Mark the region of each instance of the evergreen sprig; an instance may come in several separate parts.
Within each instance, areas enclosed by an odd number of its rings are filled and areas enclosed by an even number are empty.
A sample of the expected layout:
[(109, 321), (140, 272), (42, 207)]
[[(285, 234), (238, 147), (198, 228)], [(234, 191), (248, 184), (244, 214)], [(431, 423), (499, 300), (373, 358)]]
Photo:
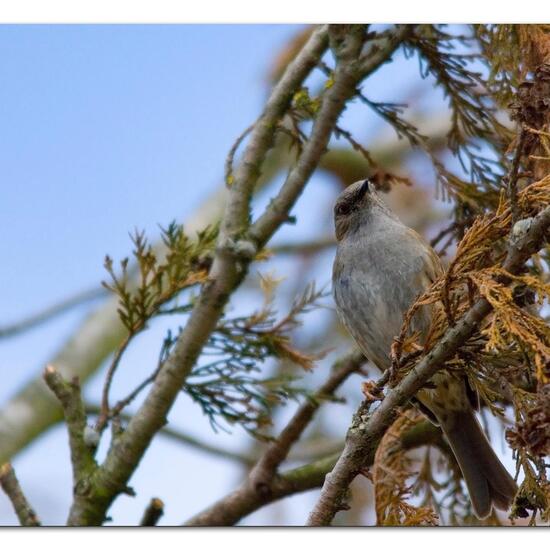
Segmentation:
[(255, 437), (266, 438), (264, 429), (271, 424), (273, 407), (300, 396), (309, 396), (308, 390), (298, 384), (299, 377), (283, 375), (272, 377), (262, 376), (262, 365), (270, 359), (292, 362), (307, 370), (313, 368), (314, 362), (322, 357), (325, 353), (307, 354), (295, 349), (290, 340), (290, 332), (300, 324), (299, 317), (319, 307), (318, 300), (326, 294), (316, 289), (314, 284), (308, 285), (302, 294), (294, 300), (288, 312), (279, 319), (273, 306), (275, 284), (271, 278), (262, 278), (265, 296), (264, 306), (260, 310), (244, 316), (224, 317), (210, 337), (203, 353), (204, 363), (194, 368), (183, 389), (202, 409), (214, 429), (223, 428), (224, 424), (237, 424)]

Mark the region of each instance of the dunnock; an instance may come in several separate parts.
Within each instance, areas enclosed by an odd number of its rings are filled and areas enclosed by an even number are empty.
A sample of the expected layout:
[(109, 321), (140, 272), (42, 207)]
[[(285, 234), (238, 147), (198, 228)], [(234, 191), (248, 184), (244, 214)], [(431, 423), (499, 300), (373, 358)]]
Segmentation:
[[(391, 366), (390, 352), (393, 340), (400, 332), (404, 315), (415, 300), (443, 271), (439, 258), (432, 248), (413, 230), (403, 225), (377, 195), (371, 183), (367, 180), (355, 183), (344, 190), (338, 198), (334, 210), (337, 252), (333, 268), (333, 292), (339, 317), (367, 358), (383, 371)], [(516, 484), (496, 456), (477, 421), (464, 381), (445, 371), (441, 371), (432, 378), (431, 388), (421, 389), (415, 398), (423, 412), (442, 429), (453, 451), (467, 485), (475, 514), (481, 519), (491, 512), (492, 503), (499, 509), (509, 509), (517, 489)], [(422, 307), (413, 318), (410, 329), (425, 338), (429, 329), (431, 313), (428, 307)]]

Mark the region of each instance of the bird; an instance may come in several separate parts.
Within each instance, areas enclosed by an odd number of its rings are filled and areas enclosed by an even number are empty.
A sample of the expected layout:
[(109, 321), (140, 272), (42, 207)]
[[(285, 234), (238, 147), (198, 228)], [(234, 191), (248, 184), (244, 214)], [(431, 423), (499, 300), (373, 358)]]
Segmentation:
[[(332, 276), (334, 301), (339, 319), (367, 358), (383, 372), (391, 367), (391, 348), (394, 340), (400, 333), (405, 313), (416, 300), (444, 271), (440, 258), (433, 249), (417, 232), (403, 224), (378, 195), (372, 183), (367, 179), (352, 184), (341, 192), (334, 205), (334, 223), (337, 244)], [(517, 490), (516, 483), (497, 457), (477, 420), (471, 394), (465, 380), (442, 369), (432, 377), (429, 384), (418, 392), (414, 400), (429, 420), (440, 427), (452, 450), (464, 478), (475, 515), (481, 519), (490, 515), (493, 506), (504, 511), (510, 507)], [(432, 312), (429, 307), (421, 307), (411, 321), (410, 331), (419, 333), (421, 338), (426, 338), (430, 327)]]

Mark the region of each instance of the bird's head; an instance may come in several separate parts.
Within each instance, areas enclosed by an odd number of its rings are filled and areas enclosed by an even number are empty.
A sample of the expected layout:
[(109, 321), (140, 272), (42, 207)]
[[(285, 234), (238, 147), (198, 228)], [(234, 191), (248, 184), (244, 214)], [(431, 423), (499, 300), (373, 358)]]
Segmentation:
[(336, 238), (339, 241), (371, 220), (374, 214), (380, 213), (387, 216), (394, 218), (394, 216), (381, 200), (377, 194), (372, 183), (367, 179), (353, 183), (340, 193), (334, 207), (334, 218)]

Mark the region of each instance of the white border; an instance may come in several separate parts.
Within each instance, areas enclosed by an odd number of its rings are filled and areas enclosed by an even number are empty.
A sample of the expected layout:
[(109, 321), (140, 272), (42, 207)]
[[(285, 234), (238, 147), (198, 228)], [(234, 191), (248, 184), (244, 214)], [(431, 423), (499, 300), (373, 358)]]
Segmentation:
[(438, 0), (389, 0), (385, 2), (370, 2), (366, 0), (279, 0), (275, 1), (257, 0), (33, 0), (18, 0), (13, 2), (2, 2), (0, 9), (0, 22), (67, 23), (71, 22), (100, 23), (208, 23), (309, 23), (330, 22), (341, 23), (355, 21), (378, 23), (393, 22), (397, 23), (440, 22), (527, 22), (550, 21), (550, 2), (542, 0), (523, 0), (519, 3), (509, 2), (481, 2), (477, 0), (461, 0), (457, 2), (442, 2)]
[(547, 535), (545, 528), (339, 528), (148, 528), (104, 528), (93, 529), (70, 528), (50, 529), (30, 528), (24, 530), (16, 528), (0, 530), (3, 546), (14, 547), (27, 543), (46, 550), (52, 549), (59, 550), (68, 549), (97, 550), (99, 544), (105, 544), (112, 548), (122, 547), (134, 549), (166, 547), (173, 544), (175, 548), (217, 548), (223, 550), (242, 550), (246, 549), (279, 550), (283, 548), (298, 548), (305, 544), (320, 550), (326, 548), (404, 548), (408, 550), (444, 550), (464, 549), (468, 544), (472, 548), (492, 547), (501, 550), (534, 543), (535, 536), (541, 543)]

